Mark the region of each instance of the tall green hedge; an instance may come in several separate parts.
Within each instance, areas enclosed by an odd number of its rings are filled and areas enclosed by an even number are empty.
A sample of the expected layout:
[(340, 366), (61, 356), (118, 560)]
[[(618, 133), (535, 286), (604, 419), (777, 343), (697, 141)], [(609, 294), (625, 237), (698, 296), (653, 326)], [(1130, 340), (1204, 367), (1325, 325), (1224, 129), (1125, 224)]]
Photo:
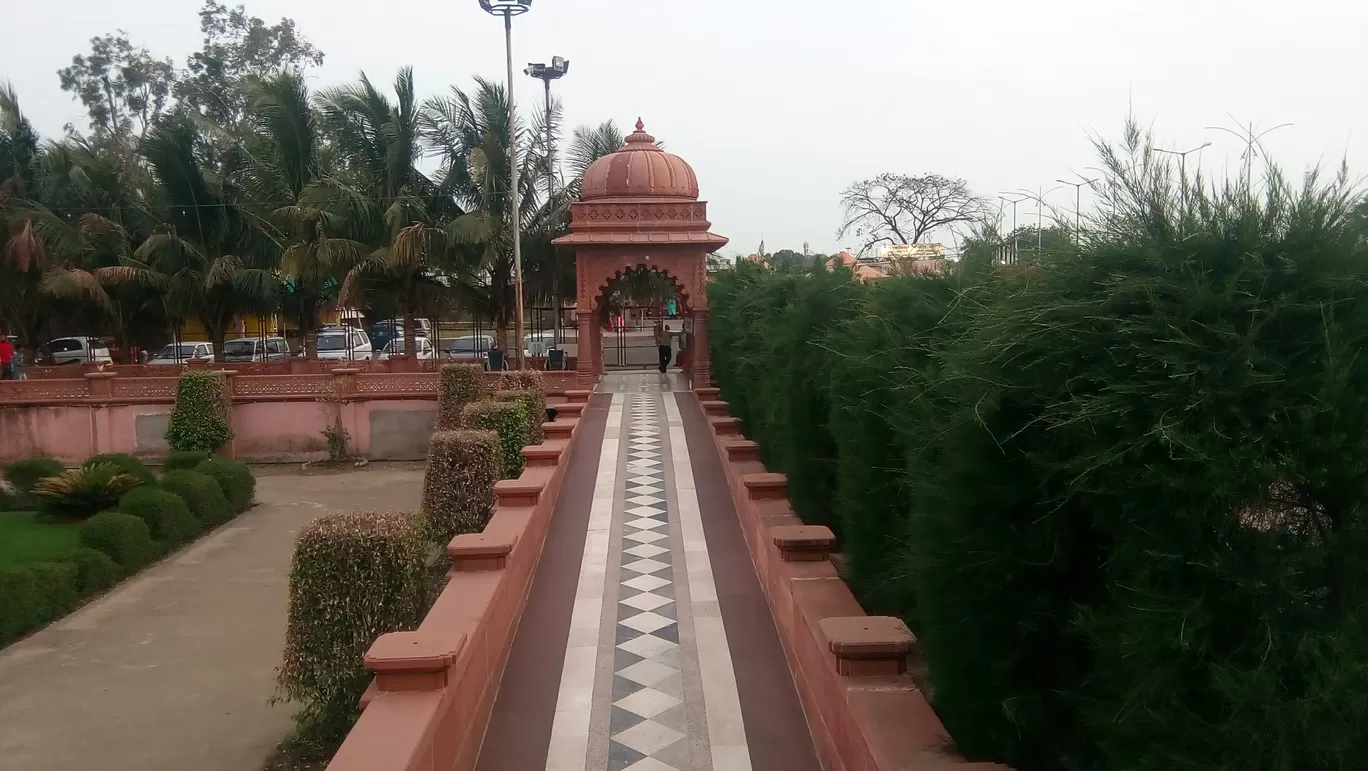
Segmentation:
[(281, 698), (302, 705), (295, 717), (302, 735), (309, 740), (327, 744), (344, 736), (359, 711), (358, 701), (371, 677), (363, 665), (364, 653), (382, 633), (416, 628), (426, 605), (426, 549), (416, 517), (404, 514), (345, 513), (324, 516), (303, 527), (297, 539), (290, 574), (290, 598), (283, 663), (277, 675)]
[(176, 401), (168, 425), (166, 437), (174, 452), (202, 451), (211, 453), (226, 445), (232, 439), (231, 422), (231, 395), (227, 378), (222, 372), (202, 370), (186, 370), (178, 380)]
[(528, 423), (525, 409), (521, 401), (505, 402), (490, 400), (483, 400), (466, 406), (463, 416), (463, 424), (472, 429), (495, 431), (499, 438), (502, 458), (502, 478), (511, 479), (520, 476), (524, 463), (520, 450), (530, 443)]
[[(865, 607), (906, 617), (927, 659), (934, 706), (963, 754), (1029, 771), (1276, 771), (1368, 767), (1368, 626), (1362, 611), (1368, 599), (1368, 356), (1368, 244), (1343, 185), (1293, 191), (1275, 178), (1261, 199), (1240, 188), (1188, 191), (1185, 206), (1161, 167), (1112, 161), (1111, 199), (1088, 230), (1029, 266), (945, 276), (891, 278), (849, 290), (854, 306), (841, 303), (840, 272), (736, 268), (710, 286), (714, 370), (726, 397), (772, 468), (789, 472), (795, 507), (807, 521), (837, 520), (848, 580)], [(806, 381), (795, 369), (800, 363), (823, 371)]]
[(446, 364), (441, 367), (440, 384), (436, 430), (441, 431), (455, 430), (462, 427), (461, 423), (464, 408), (482, 397), (486, 392), (483, 367), (478, 364)]
[(515, 402), (521, 406), (527, 424), (528, 444), (533, 445), (541, 444), (544, 440), (545, 404), (545, 399), (540, 391), (529, 389), (508, 389), (496, 391), (490, 397), (496, 401)]

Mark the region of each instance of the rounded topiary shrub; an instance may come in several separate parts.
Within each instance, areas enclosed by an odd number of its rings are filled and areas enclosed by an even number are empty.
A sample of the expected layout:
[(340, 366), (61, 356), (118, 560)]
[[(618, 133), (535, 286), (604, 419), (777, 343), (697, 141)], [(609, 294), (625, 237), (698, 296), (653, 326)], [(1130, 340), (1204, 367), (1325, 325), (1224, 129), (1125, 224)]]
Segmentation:
[(189, 507), (182, 497), (159, 486), (153, 485), (143, 485), (128, 492), (121, 498), (117, 507), (119, 511), (136, 516), (146, 523), (154, 540), (167, 546), (174, 546), (187, 540), (200, 531), (200, 523), (191, 512)]
[(163, 472), (187, 469), (192, 469), (211, 457), (212, 453), (205, 451), (181, 451), (170, 453), (163, 464)]
[(126, 569), (137, 569), (151, 558), (155, 550), (150, 531), (146, 523), (136, 516), (120, 512), (109, 511), (96, 514), (82, 524), (80, 528), (80, 544), (104, 553)]
[(481, 398), (485, 392), (483, 366), (476, 364), (447, 364), (442, 366), (436, 429), (442, 431), (460, 428), (465, 406)]
[(84, 547), (73, 551), (65, 560), (76, 567), (76, 589), (82, 596), (103, 590), (113, 585), (123, 572), (120, 567), (107, 553), (88, 547)]
[(155, 475), (142, 460), (132, 455), (124, 453), (106, 453), (93, 456), (86, 461), (85, 465), (104, 463), (115, 465), (122, 472), (135, 478), (142, 484), (155, 482)]
[(173, 451), (215, 451), (227, 444), (232, 438), (230, 423), (231, 396), (227, 379), (220, 371), (190, 370), (179, 376), (176, 400), (169, 422), (166, 437)]
[(206, 460), (196, 466), (194, 470), (213, 478), (218, 484), (226, 497), (233, 513), (241, 513), (251, 506), (254, 499), (256, 481), (250, 469), (244, 462), (226, 458), (215, 457)]
[(503, 462), (498, 434), (487, 430), (438, 431), (431, 438), (423, 489), (422, 510), (425, 520), (425, 535), (430, 539), (444, 544), (457, 534), (480, 532), (487, 522), (494, 500), (493, 487), (500, 477)]
[(529, 443), (534, 445), (541, 444), (545, 438), (543, 425), (546, 419), (546, 410), (545, 397), (541, 389), (523, 388), (509, 388), (495, 392), (493, 398), (502, 401), (515, 401), (521, 404), (526, 414), (528, 423)]
[(36, 457), (18, 460), (6, 465), (3, 472), (4, 480), (12, 484), (21, 498), (31, 491), (36, 483), (42, 479), (62, 474), (66, 469), (64, 464), (50, 457)]
[(283, 662), (277, 676), (282, 698), (302, 705), (296, 716), (300, 735), (322, 742), (335, 741), (345, 734), (358, 712), (358, 700), (373, 676), (362, 665), (365, 652), (383, 633), (417, 628), (426, 606), (426, 549), (416, 517), (405, 514), (344, 513), (324, 516), (305, 526), (299, 533), (292, 560), (286, 642)]
[(502, 459), (502, 478), (510, 479), (519, 476), (523, 467), (522, 448), (529, 444), (528, 420), (525, 409), (520, 401), (504, 402), (492, 400), (483, 400), (466, 406), (463, 416), (463, 423), (469, 428), (495, 431), (499, 437)]
[(214, 527), (230, 519), (232, 514), (230, 505), (220, 486), (213, 478), (194, 470), (178, 470), (163, 474), (160, 484), (163, 488), (181, 497), (186, 503), (192, 515), (205, 527)]

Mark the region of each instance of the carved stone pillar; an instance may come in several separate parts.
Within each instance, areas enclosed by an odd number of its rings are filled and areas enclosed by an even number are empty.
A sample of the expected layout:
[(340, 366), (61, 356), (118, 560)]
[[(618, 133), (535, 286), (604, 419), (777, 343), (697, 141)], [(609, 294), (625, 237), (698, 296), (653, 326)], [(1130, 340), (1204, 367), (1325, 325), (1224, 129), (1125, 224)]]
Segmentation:
[(583, 388), (590, 387), (597, 381), (599, 351), (595, 334), (594, 312), (586, 309), (582, 301), (576, 314), (577, 326), (577, 360), (576, 365), (578, 385)]

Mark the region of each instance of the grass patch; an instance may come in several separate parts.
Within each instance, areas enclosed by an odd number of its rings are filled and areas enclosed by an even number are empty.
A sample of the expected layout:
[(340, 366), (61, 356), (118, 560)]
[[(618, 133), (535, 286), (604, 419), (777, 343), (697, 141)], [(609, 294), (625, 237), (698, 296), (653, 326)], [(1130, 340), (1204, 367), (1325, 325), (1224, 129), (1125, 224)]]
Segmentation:
[(79, 548), (79, 525), (73, 525), (40, 521), (36, 512), (0, 512), (0, 568), (32, 562), (63, 559)]

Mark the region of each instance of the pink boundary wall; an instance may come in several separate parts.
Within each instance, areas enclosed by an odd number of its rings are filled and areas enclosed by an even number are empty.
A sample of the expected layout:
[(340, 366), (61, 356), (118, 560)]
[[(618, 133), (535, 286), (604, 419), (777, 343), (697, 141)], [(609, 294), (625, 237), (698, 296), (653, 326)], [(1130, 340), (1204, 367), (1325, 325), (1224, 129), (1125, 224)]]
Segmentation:
[(899, 618), (867, 616), (828, 558), (836, 539), (827, 527), (804, 526), (792, 509), (786, 495), (787, 480), (784, 474), (768, 473), (759, 457), (759, 446), (740, 434), (739, 419), (728, 415), (728, 403), (717, 400), (718, 388), (694, 389), (714, 435), (714, 441), (756, 571), (774, 619), (822, 765), (826, 771), (1011, 771), (996, 763), (969, 763), (954, 754), (945, 728), (907, 672), (907, 659), (916, 655), (915, 638)]
[(447, 547), (452, 563), (447, 584), (416, 631), (383, 634), (365, 654), (365, 665), (376, 677), (362, 698), (363, 713), (328, 766), (328, 771), (467, 771), (474, 768), (515, 632), (527, 598), (579, 426), (579, 416), (588, 403), (589, 391), (570, 391), (562, 413), (555, 422), (545, 424), (547, 438), (543, 444), (522, 449), (527, 465), (518, 479), (501, 481), (494, 486), (497, 502), (483, 533), (456, 536)]
[[(441, 377), (435, 372), (367, 372), (341, 367), (328, 373), (285, 375), (244, 375), (230, 370), (233, 440), (223, 453), (249, 461), (300, 461), (327, 457), (323, 429), (332, 422), (331, 406), (318, 401), (326, 388), (335, 384), (344, 396), (340, 409), (342, 426), (350, 433), (352, 454), (379, 460), (421, 460), (425, 455)], [(111, 369), (81, 373), (76, 377), (0, 382), (0, 463), (37, 455), (49, 455), (72, 465), (98, 453), (119, 452), (155, 459), (168, 453), (163, 433), (175, 398), (177, 377), (131, 377)], [(543, 373), (547, 395), (559, 396), (575, 385), (575, 371)], [(486, 373), (492, 384), (498, 373)]]

